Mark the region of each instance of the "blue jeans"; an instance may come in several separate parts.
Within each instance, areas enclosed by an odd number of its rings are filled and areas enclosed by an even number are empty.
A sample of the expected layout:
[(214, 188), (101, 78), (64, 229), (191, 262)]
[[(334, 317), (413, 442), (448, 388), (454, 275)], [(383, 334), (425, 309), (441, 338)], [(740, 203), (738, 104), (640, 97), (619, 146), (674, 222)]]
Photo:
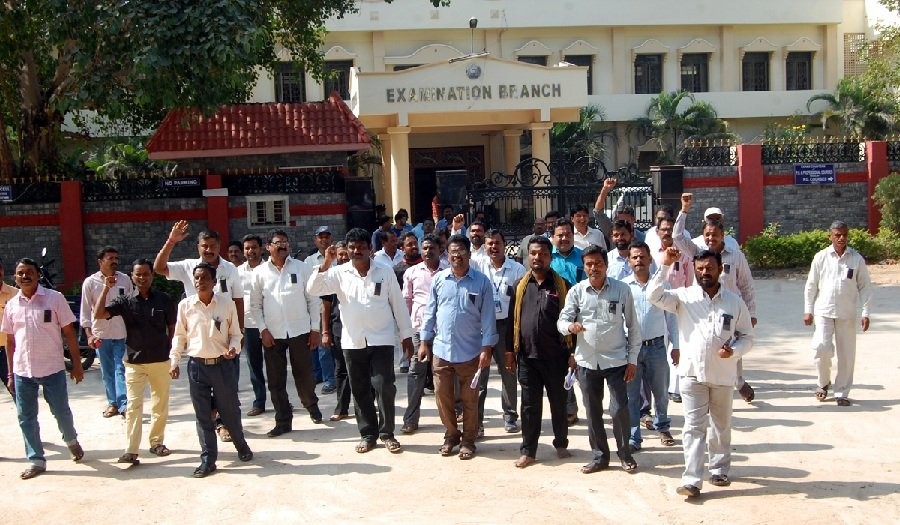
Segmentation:
[(641, 388), (642, 382), (649, 386), (653, 400), (653, 419), (656, 430), (660, 432), (670, 430), (671, 419), (667, 414), (668, 401), (667, 397), (669, 373), (665, 340), (661, 339), (654, 344), (642, 346), (638, 357), (636, 374), (633, 380), (627, 384), (628, 407), (631, 424), (629, 439), (630, 443), (639, 445), (642, 441), (640, 428)]
[(318, 346), (313, 353), (313, 358), (314, 364), (318, 364), (316, 365), (314, 372), (317, 377), (320, 373), (323, 381), (326, 386), (335, 386), (335, 363), (331, 350)]
[(15, 375), (16, 403), (19, 423), (24, 439), (27, 459), (34, 465), (46, 468), (46, 461), (42, 444), (38, 419), (38, 387), (43, 386), (43, 396), (56, 420), (63, 439), (67, 446), (77, 442), (77, 434), (74, 426), (72, 413), (69, 406), (65, 370), (44, 377), (32, 378)]
[(127, 401), (124, 360), (125, 352), (125, 339), (103, 339), (97, 351), (100, 363), (101, 373), (108, 405), (114, 406), (124, 413)]

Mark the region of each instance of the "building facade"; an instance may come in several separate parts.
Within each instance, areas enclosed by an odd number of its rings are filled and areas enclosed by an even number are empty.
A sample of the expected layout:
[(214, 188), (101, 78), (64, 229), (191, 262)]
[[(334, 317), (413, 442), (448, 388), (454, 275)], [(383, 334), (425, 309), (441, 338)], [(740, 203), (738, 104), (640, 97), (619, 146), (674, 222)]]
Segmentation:
[[(807, 113), (806, 102), (814, 94), (833, 90), (841, 76), (860, 72), (860, 46), (872, 37), (874, 23), (873, 0), (719, 1), (695, 0), (675, 3), (652, 0), (625, 3), (608, 0), (573, 0), (561, 4), (539, 0), (454, 0), (448, 8), (434, 8), (426, 0), (363, 1), (357, 14), (329, 22), (324, 57), (336, 76), (321, 84), (286, 62), (276, 74), (263, 73), (255, 90), (254, 101), (321, 100), (332, 91), (340, 93), (361, 120), (380, 139), (385, 175), (374, 180), (378, 201), (386, 204), (389, 211), (405, 206), (419, 221), (435, 191), (435, 171), (463, 169), (475, 180), (496, 171), (509, 172), (524, 154), (550, 160), (545, 138), (552, 123), (577, 118), (571, 110), (587, 104), (599, 106), (620, 139), (610, 145), (612, 166), (635, 161), (642, 150), (653, 146), (628, 140), (628, 122), (645, 114), (651, 99), (661, 91), (687, 89), (710, 104), (745, 142), (755, 141), (771, 119)], [(579, 75), (584, 94), (567, 87), (573, 75)], [(487, 55), (460, 61), (453, 60), (475, 53)], [(466, 76), (480, 68), (482, 76)]]

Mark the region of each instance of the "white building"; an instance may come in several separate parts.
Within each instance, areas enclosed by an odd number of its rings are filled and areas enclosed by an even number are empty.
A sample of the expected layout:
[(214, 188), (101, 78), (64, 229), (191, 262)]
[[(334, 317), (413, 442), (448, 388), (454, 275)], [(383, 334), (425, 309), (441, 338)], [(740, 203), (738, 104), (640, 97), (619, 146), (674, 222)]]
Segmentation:
[[(362, 0), (357, 14), (329, 22), (325, 56), (330, 68), (342, 72), (338, 78), (323, 85), (286, 63), (276, 75), (263, 74), (255, 90), (254, 101), (320, 100), (336, 89), (368, 128), (381, 139), (386, 174), (375, 181), (379, 202), (386, 202), (389, 211), (405, 206), (417, 220), (430, 212), (429, 204), (435, 192), (435, 170), (464, 169), (476, 177), (496, 171), (509, 172), (520, 158), (519, 138), (526, 129), (531, 131), (531, 156), (549, 159), (548, 131), (553, 122), (577, 119), (577, 109), (589, 103), (600, 107), (624, 139), (627, 122), (644, 114), (651, 98), (660, 92), (686, 88), (713, 105), (732, 130), (748, 141), (756, 138), (771, 119), (806, 112), (806, 102), (813, 94), (833, 90), (841, 76), (860, 72), (859, 46), (873, 35), (876, 0), (756, 0), (752, 1), (708, 0), (617, 2), (609, 0), (452, 0), (450, 8), (434, 8), (425, 0)], [(631, 160), (628, 141), (622, 140), (610, 164), (619, 165)], [(475, 51), (486, 56), (459, 61), (452, 60)], [(477, 18), (477, 27), (470, 30), (470, 18)], [(564, 62), (580, 67), (557, 66)]]

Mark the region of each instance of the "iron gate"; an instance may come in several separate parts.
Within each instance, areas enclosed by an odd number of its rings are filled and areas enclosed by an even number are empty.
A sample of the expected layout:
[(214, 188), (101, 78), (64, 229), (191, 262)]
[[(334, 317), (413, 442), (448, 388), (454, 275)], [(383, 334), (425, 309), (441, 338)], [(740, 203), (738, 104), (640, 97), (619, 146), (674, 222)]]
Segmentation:
[(487, 179), (474, 183), (466, 189), (470, 216), (480, 211), (484, 213), (488, 223), (493, 227), (501, 229), (509, 241), (521, 238), (531, 233), (535, 219), (542, 219), (547, 212), (555, 209), (565, 216), (569, 215), (573, 207), (582, 204), (591, 210), (606, 177), (617, 178), (617, 185), (610, 193), (605, 204), (605, 211), (609, 216), (618, 206), (631, 205), (636, 211), (636, 228), (645, 229), (652, 227), (654, 199), (653, 189), (649, 174), (639, 172), (635, 164), (630, 164), (613, 171), (607, 170), (603, 162), (594, 158), (582, 157), (571, 161), (565, 159), (548, 163), (540, 159), (530, 158), (519, 163), (512, 175), (494, 171)]

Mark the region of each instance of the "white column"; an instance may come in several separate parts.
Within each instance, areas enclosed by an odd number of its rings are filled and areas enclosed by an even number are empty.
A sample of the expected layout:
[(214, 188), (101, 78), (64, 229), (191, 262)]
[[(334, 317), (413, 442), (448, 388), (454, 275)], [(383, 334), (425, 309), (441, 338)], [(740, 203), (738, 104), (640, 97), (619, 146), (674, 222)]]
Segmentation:
[[(392, 207), (388, 211), (390, 216), (401, 208), (411, 210), (410, 180), (409, 165), (409, 127), (390, 127), (388, 131), (391, 143), (390, 156), (390, 184)], [(414, 218), (410, 216), (411, 222)]]

